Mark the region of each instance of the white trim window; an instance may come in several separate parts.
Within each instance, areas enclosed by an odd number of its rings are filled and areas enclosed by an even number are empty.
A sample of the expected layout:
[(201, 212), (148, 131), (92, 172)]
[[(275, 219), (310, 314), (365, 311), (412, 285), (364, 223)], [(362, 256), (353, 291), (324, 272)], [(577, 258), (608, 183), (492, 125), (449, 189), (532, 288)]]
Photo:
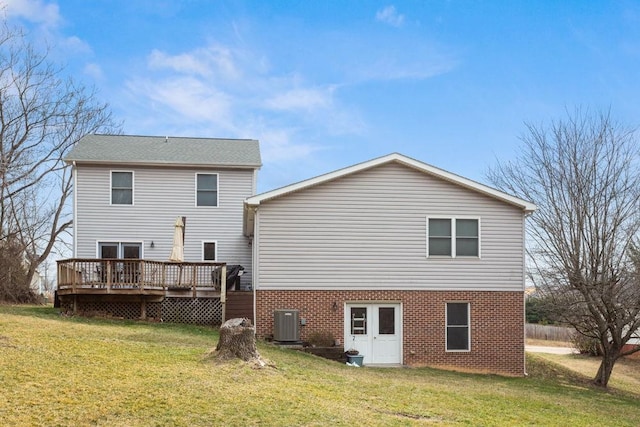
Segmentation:
[(445, 333), (446, 339), (446, 351), (453, 352), (466, 352), (470, 351), (471, 338), (470, 335), (470, 304), (467, 302), (446, 302), (446, 329)]
[(134, 197), (134, 171), (117, 171), (113, 170), (110, 174), (110, 186), (111, 190), (110, 195), (110, 205), (133, 205)]
[(139, 241), (126, 241), (128, 242), (101, 240), (97, 242), (97, 257), (105, 259), (143, 259), (143, 242)]
[(218, 207), (218, 174), (214, 173), (196, 173), (196, 206), (205, 206)]
[(218, 246), (217, 241), (202, 241), (202, 257), (203, 261), (217, 261), (218, 257), (217, 254)]
[(480, 257), (480, 219), (476, 217), (427, 217), (427, 257)]

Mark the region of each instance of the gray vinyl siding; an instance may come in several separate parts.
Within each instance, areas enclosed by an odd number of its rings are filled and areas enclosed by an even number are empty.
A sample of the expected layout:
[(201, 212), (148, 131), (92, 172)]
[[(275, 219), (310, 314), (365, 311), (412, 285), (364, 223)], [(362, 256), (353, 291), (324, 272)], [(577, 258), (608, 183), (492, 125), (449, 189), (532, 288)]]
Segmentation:
[[(523, 227), (524, 215), (522, 210), (490, 197), (445, 181), (396, 163), (391, 163), (359, 172), (294, 193), (260, 203), (258, 218), (258, 285), (260, 289), (408, 289), (459, 290), (523, 290), (523, 260), (524, 254)], [(427, 258), (426, 253), (426, 217), (433, 216), (466, 216), (480, 218), (481, 258)]]
[[(97, 241), (143, 242), (143, 258), (155, 260), (168, 260), (172, 247), (175, 221), (178, 216), (186, 216), (184, 261), (202, 261), (202, 241), (217, 241), (217, 261), (243, 265), (248, 273), (245, 280), (249, 280), (251, 269), (251, 249), (248, 239), (242, 235), (242, 222), (243, 200), (254, 193), (254, 170), (210, 169), (191, 169), (140, 167), (135, 168), (80, 165), (75, 168), (76, 178), (76, 221), (74, 233), (76, 233), (76, 258), (94, 258), (98, 256)], [(112, 170), (134, 171), (134, 206), (110, 205), (110, 174)], [(218, 207), (195, 207), (195, 173), (218, 173)], [(154, 248), (149, 247), (153, 240)]]

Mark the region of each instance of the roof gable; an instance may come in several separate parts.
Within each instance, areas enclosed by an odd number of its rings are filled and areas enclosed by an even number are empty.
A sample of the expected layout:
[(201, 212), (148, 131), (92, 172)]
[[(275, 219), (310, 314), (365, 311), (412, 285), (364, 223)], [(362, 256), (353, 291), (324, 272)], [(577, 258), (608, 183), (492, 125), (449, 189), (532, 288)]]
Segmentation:
[(388, 155), (351, 166), (283, 187), (247, 198), (244, 203), (249, 206), (258, 206), (260, 203), (327, 182), (364, 170), (393, 162), (397, 162), (427, 174), (488, 196), (519, 208), (528, 213), (536, 210), (536, 205), (482, 184), (408, 157), (398, 153), (393, 153)]
[(65, 161), (69, 163), (120, 164), (169, 165), (198, 166), (219, 166), (249, 168), (257, 169), (261, 166), (259, 144), (257, 140), (241, 139), (195, 138), (146, 136), (116, 135), (103, 135), (89, 134), (80, 139), (71, 152), (66, 156)]

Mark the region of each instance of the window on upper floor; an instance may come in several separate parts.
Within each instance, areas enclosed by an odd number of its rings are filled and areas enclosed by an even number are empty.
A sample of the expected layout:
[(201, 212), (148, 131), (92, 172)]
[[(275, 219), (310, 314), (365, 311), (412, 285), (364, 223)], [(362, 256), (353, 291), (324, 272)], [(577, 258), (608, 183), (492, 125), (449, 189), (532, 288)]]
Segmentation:
[(217, 259), (217, 242), (213, 241), (208, 241), (210, 242), (203, 242), (203, 260), (206, 261), (216, 261)]
[(111, 205), (133, 205), (133, 172), (129, 171), (111, 171)]
[(208, 174), (198, 173), (196, 176), (196, 206), (218, 206), (218, 174)]
[(470, 311), (468, 302), (450, 302), (446, 304), (446, 351), (470, 351)]
[(466, 257), (480, 257), (480, 220), (477, 218), (461, 218), (427, 217), (427, 256)]

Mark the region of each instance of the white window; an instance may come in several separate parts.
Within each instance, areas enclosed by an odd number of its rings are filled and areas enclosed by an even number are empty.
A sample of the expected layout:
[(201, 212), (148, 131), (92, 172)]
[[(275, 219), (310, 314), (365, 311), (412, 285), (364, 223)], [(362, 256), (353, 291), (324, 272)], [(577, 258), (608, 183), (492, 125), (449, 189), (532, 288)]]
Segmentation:
[(351, 316), (350, 314), (351, 322), (351, 326), (350, 335), (367, 335), (367, 307), (350, 307)]
[(142, 259), (142, 242), (110, 242), (98, 241), (98, 257), (104, 259)]
[(196, 206), (211, 206), (215, 207), (218, 206), (218, 174), (210, 174), (198, 173), (196, 176)]
[(480, 220), (477, 218), (461, 218), (427, 217), (427, 256), (468, 257), (480, 257)]
[(202, 248), (203, 258), (201, 258), (205, 261), (216, 261), (217, 259), (217, 242), (215, 241), (210, 241), (206, 242), (202, 242)]
[(470, 351), (470, 306), (468, 302), (450, 302), (446, 304), (446, 351)]
[(129, 171), (111, 171), (111, 205), (133, 205), (133, 172)]

